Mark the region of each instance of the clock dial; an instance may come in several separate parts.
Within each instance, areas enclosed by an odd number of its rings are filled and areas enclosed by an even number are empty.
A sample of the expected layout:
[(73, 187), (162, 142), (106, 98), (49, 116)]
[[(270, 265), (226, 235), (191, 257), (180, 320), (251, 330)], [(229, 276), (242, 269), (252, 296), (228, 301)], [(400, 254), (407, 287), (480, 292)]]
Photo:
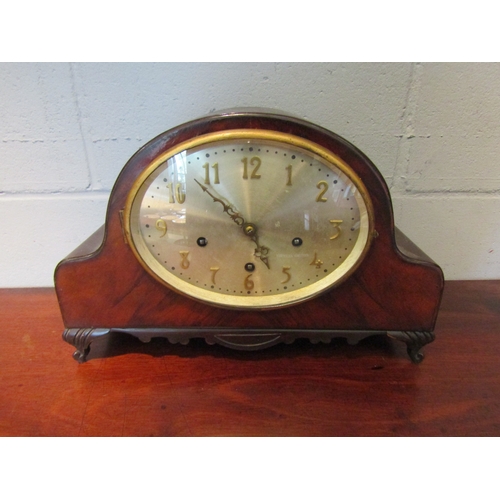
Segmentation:
[(147, 167), (136, 182), (128, 199), (125, 214), (126, 233), (132, 249), (143, 266), (159, 281), (181, 293), (221, 307), (268, 308), (290, 305), (308, 299), (346, 279), (359, 265), (367, 251), (373, 234), (373, 212), (370, 200), (361, 181), (344, 161), (314, 143), (284, 133), (256, 130), (237, 130), (228, 132), (207, 134), (182, 144), (160, 156)]

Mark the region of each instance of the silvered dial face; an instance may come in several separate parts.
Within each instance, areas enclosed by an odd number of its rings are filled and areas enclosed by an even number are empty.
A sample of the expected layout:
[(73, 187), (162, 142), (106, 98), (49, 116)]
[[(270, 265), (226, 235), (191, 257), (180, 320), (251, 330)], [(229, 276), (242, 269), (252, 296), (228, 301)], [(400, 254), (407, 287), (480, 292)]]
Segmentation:
[(267, 308), (291, 305), (312, 297), (347, 278), (362, 260), (370, 243), (372, 231), (372, 211), (369, 198), (361, 182), (344, 162), (319, 146), (296, 137), (270, 131), (233, 131), (199, 137), (160, 156), (141, 175), (130, 194), (125, 212), (127, 235), (132, 248), (142, 265), (161, 282), (183, 294), (221, 307)]

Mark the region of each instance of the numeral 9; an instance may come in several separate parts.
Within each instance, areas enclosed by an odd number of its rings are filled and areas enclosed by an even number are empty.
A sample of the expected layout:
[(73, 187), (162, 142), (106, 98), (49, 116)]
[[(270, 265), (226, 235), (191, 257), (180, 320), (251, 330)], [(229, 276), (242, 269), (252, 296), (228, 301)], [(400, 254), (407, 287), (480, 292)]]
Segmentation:
[(158, 219), (155, 224), (156, 228), (161, 234), (160, 233), (160, 238), (165, 236), (165, 235), (167, 232), (167, 225), (166, 221), (162, 219)]

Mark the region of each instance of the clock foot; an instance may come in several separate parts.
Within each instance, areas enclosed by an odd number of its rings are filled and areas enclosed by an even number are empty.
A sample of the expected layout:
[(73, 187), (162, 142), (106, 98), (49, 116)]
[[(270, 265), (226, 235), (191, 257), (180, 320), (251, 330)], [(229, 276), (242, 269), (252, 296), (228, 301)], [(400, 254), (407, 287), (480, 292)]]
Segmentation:
[(396, 331), (394, 332), (388, 332), (388, 336), (395, 339), (405, 342), (407, 346), (407, 351), (410, 358), (414, 363), (420, 363), (424, 358), (424, 354), (419, 350), (425, 345), (435, 340), (435, 336), (433, 332), (419, 331)]
[(85, 362), (90, 350), (90, 345), (92, 341), (98, 337), (108, 334), (111, 329), (89, 328), (72, 328), (64, 330), (63, 334), (63, 340), (74, 346), (77, 350), (73, 354), (73, 358), (80, 363)]

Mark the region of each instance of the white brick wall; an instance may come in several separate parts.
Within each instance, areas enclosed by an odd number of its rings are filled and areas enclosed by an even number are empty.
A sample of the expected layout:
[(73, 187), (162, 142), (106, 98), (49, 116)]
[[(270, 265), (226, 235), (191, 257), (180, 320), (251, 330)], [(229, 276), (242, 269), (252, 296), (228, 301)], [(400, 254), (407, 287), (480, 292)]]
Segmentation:
[(0, 287), (51, 286), (54, 266), (103, 223), (109, 192), (116, 177), (128, 158), (144, 143), (169, 128), (214, 110), (237, 106), (269, 107), (284, 110), (319, 124), (343, 136), (364, 151), (380, 169), (391, 188), (397, 225), (443, 267), (447, 279), (500, 279), (500, 99), (500, 64), (376, 63), (230, 63), (92, 64), (2, 63), (0, 73)]

